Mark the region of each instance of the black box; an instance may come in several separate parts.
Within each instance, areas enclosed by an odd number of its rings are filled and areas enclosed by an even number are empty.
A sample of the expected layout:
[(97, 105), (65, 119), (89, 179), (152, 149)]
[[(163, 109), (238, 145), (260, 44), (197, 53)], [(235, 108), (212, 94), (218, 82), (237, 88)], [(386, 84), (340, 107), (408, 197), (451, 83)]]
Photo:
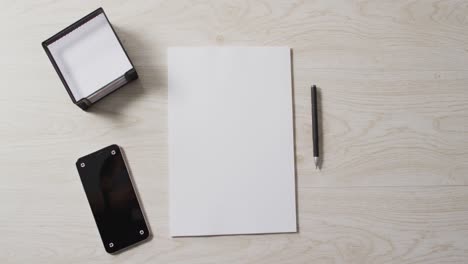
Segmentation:
[(73, 102), (82, 109), (85, 110), (93, 104), (101, 99), (129, 82), (138, 78), (138, 75), (132, 63), (102, 8), (99, 8), (42, 43), (42, 45)]

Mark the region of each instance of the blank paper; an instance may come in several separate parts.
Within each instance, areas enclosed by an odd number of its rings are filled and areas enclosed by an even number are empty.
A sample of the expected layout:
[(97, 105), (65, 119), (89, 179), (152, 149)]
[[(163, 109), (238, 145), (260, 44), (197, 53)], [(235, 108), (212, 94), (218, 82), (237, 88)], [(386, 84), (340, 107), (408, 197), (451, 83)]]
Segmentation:
[(68, 85), (76, 101), (89, 96), (101, 88), (124, 75), (132, 66), (104, 14), (100, 14), (75, 30), (51, 44), (48, 47), (52, 55)]
[(296, 232), (295, 174), (290, 49), (285, 47), (216, 48), (168, 48), (168, 85), (169, 175), (170, 232), (171, 236), (198, 236), (209, 235)]

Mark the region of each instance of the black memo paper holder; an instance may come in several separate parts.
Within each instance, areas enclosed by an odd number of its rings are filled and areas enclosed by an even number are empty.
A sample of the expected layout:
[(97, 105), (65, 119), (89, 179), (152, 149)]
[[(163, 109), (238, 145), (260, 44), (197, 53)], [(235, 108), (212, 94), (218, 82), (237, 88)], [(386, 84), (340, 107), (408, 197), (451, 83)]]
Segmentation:
[[(53, 36), (43, 42), (42, 45), (47, 55), (69, 95), (74, 104), (84, 110), (86, 110), (92, 105), (113, 92), (117, 90), (126, 84), (139, 78), (133, 63), (129, 57), (119, 38), (106, 15), (102, 7), (100, 7), (94, 11), (79, 20)], [(131, 69), (126, 72), (123, 76), (111, 82), (97, 90), (92, 94), (85, 98), (83, 98), (77, 101), (73, 95), (62, 73), (50, 51), (48, 46), (58, 40), (80, 27), (100, 14), (103, 14), (110, 26), (121, 47), (128, 59), (132, 67)]]

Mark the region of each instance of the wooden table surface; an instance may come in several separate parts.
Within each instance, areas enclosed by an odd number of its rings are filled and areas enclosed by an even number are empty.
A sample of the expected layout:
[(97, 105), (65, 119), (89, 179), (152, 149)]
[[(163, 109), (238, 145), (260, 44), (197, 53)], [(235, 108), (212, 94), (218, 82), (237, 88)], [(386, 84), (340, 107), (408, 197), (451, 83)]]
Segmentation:
[[(468, 263), (468, 1), (453, 0), (341, 1), (320, 0), (238, 1), (225, 0), (161, 1), (67, 1), (33, 0), (27, 1), (4, 1), (0, 10), (0, 77), (2, 81), (0, 101), (0, 178), (0, 263), (432, 263)], [(299, 233), (293, 234), (207, 237), (171, 239), (168, 234), (167, 46), (234, 46), (290, 46), (293, 50), (294, 95)], [(86, 113), (73, 105), (41, 46), (41, 42), (100, 6), (104, 8), (140, 74), (140, 79), (106, 98)], [(115, 142), (124, 148), (154, 236), (149, 242), (118, 255), (108, 255), (103, 248), (74, 164), (76, 158)], [(314, 83), (320, 87), (322, 128), (323, 169), (319, 172), (313, 166), (309, 86)]]

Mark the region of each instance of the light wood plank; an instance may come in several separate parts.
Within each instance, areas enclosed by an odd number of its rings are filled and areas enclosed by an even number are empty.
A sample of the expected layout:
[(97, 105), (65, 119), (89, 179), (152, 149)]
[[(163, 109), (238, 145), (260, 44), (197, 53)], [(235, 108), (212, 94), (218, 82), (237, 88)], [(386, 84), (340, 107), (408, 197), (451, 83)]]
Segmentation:
[(103, 249), (83, 192), (76, 178), (68, 184), (57, 185), (53, 192), (49, 190), (38, 191), (35, 187), (19, 189), (1, 189), (3, 197), (15, 197), (2, 206), (0, 230), (2, 234), (0, 261), (4, 263), (150, 263), (382, 263), (464, 263), (468, 258), (468, 245), (465, 240), (468, 235), (468, 187), (379, 187), (331, 188), (299, 188), (299, 222), (300, 232), (296, 234), (272, 235), (228, 236), (201, 238), (168, 239), (168, 226), (166, 202), (160, 190), (150, 185), (137, 185), (155, 237), (147, 243), (116, 256), (108, 255)]

